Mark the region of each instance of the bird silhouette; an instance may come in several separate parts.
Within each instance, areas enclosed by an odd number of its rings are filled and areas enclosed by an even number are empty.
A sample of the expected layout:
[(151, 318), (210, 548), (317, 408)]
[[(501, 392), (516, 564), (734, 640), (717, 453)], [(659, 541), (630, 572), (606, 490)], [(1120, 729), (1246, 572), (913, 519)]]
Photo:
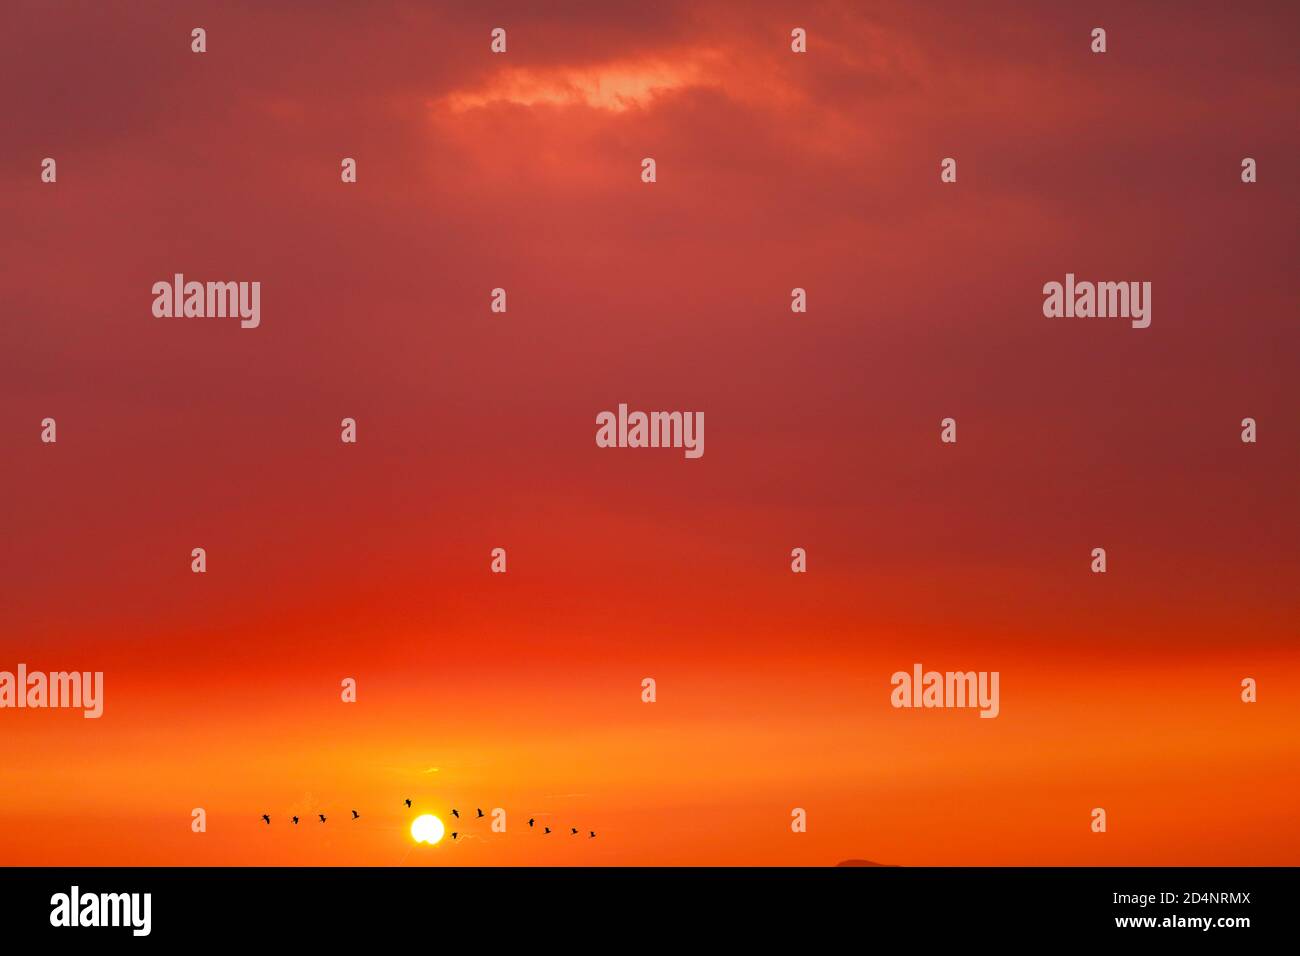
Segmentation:
[(456, 840), (458, 837), (458, 832), (453, 831), (451, 835), (452, 835), (453, 840)]
[(476, 808), (477, 812), (477, 818), (483, 818), (485, 815), (481, 808)]
[(407, 798), (404, 802), (405, 802), (406, 807), (409, 808), (413, 805), (411, 799)]
[(294, 815), (291, 819), (293, 824), (296, 825), (299, 823), (299, 817)]
[(451, 812), (454, 817), (459, 818), (459, 814), (457, 809), (453, 808)]
[(596, 835), (594, 831), (589, 831), (589, 838), (594, 838)]
[(321, 823), (325, 823), (326, 821), (326, 816), (323, 814), (318, 814)]
[(352, 812), (352, 818), (353, 820), (358, 819), (360, 815), (359, 814), (354, 808), (351, 812)]
[(260, 817), (269, 825), (271, 821), (269, 815), (265, 814)]
[(544, 827), (544, 834), (549, 834), (552, 832), (550, 827)]
[(534, 827), (535, 822), (535, 818), (530, 818), (528, 822), (529, 828)]
[(571, 828), (571, 834), (576, 836), (579, 832), (577, 828)]

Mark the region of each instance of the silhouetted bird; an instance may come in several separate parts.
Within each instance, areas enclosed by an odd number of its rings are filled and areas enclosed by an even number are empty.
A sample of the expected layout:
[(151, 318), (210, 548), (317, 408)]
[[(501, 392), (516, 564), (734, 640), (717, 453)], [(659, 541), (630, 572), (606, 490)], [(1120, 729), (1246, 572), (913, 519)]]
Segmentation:
[(264, 814), (263, 816), (262, 814), (262, 819), (269, 825), (271, 821), (269, 815)]
[(454, 817), (459, 818), (459, 815), (458, 810), (453, 808), (451, 812)]
[(299, 817), (295, 816), (291, 817), (293, 825), (297, 825), (299, 822)]
[(481, 808), (476, 808), (477, 810), (477, 818), (481, 818), (485, 816), (485, 815)]
[(544, 832), (545, 834), (549, 834), (552, 832), (550, 827), (544, 827)]
[(457, 839), (458, 837), (458, 832), (452, 832), (452, 836), (453, 840)]
[(354, 820), (359, 818), (359, 813), (354, 809), (350, 812), (352, 812), (352, 819)]
[(589, 831), (589, 838), (593, 838), (597, 835), (593, 831)]
[(412, 804), (412, 801), (408, 798), (404, 801), (406, 806), (406, 807), (410, 808)]
[(323, 814), (318, 814), (320, 822), (322, 823), (326, 822), (326, 816)]
[(527, 824), (531, 827), (530, 828), (534, 826), (535, 822), (534, 818), (530, 818)]
[(577, 835), (578, 833), (579, 832), (577, 828), (571, 828), (571, 831), (572, 835)]

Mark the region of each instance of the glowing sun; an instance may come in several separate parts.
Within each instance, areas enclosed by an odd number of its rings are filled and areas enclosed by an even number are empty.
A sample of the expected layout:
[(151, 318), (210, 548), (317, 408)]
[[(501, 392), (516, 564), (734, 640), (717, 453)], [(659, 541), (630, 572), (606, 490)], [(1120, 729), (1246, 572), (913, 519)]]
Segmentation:
[(416, 843), (427, 843), (431, 845), (437, 844), (443, 837), (445, 832), (444, 825), (438, 817), (430, 814), (425, 814), (416, 818), (411, 825), (411, 834)]

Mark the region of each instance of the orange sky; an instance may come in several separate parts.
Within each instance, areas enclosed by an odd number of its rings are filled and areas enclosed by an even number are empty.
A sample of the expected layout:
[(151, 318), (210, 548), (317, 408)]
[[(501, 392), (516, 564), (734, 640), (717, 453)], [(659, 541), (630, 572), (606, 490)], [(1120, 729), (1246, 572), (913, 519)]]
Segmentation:
[[(0, 436), (0, 670), (104, 670), (108, 696), (102, 720), (59, 711), (0, 711), (0, 864), (831, 864), (850, 857), (902, 864), (1298, 864), (1293, 806), (1300, 775), (1297, 626), (1300, 440), (1295, 321), (1294, 7), (1096, 4), (1078, 12), (985, 4), (692, 4), (570, 4), (401, 4), (362, 16), (347, 4), (9, 4), (0, 34), (6, 148), (0, 152)], [(706, 412), (705, 456), (596, 449), (594, 416), (619, 404)], [(1153, 326), (1042, 317), (1041, 285), (1065, 274), (1153, 281)], [(891, 709), (889, 675), (920, 660), (927, 668), (1001, 671), (1001, 715)], [(262, 324), (152, 318), (150, 285), (173, 275), (262, 282)], [(416, 811), (505, 807), (505, 835), (469, 823), (457, 844), (414, 849), (405, 829)], [(596, 841), (528, 832), (527, 817), (599, 832)], [(790, 27), (809, 29), (809, 54), (789, 53)], [(508, 55), (487, 52), (493, 26), (509, 29)], [(939, 419), (959, 420), (958, 445), (938, 443)], [(508, 548), (509, 574), (488, 573), (491, 548)], [(294, 830), (283, 819), (321, 811), (334, 819)], [(1087, 52), (1094, 25), (1108, 27), (1110, 52)], [(789, 313), (791, 287), (808, 288), (809, 314)], [(959, 159), (958, 184), (938, 183), (943, 156)], [(339, 443), (341, 417), (358, 419), (359, 444)], [(358, 158), (358, 183), (339, 183), (340, 157)], [(1260, 421), (1259, 444), (1238, 441), (1245, 415)], [(495, 286), (509, 289), (509, 313), (487, 312)], [(793, 546), (808, 549), (809, 574), (789, 573)], [(193, 26), (208, 28), (209, 53), (189, 53)], [(1108, 809), (1108, 833), (1088, 832), (1092, 807)], [(1239, 183), (1245, 155), (1259, 160), (1260, 182)], [(790, 808), (808, 809), (808, 833), (790, 833)], [(641, 157), (657, 158), (658, 183), (639, 182)], [(1096, 546), (1110, 554), (1105, 577), (1087, 571)], [(58, 158), (58, 183), (38, 181), (44, 156)], [(45, 416), (58, 419), (58, 444), (38, 442)], [(1260, 682), (1257, 705), (1239, 701), (1244, 676)], [(337, 697), (344, 676), (360, 682), (355, 706)], [(640, 703), (642, 677), (658, 679), (658, 703)], [(189, 573), (195, 546), (208, 549), (208, 574)], [(208, 810), (208, 833), (190, 833), (191, 808)]]

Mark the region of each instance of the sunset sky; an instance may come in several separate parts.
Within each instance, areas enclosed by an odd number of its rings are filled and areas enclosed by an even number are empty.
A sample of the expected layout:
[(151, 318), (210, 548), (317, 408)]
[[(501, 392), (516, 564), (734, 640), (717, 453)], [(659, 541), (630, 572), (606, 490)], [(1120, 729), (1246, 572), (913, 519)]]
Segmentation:
[[(827, 865), (853, 857), (900, 865), (1300, 864), (1300, 374), (1296, 289), (1298, 9), (1293, 3), (602, 3), (6, 2), (0, 30), (0, 669), (104, 671), (106, 712), (0, 710), (0, 864)], [(930, 669), (1000, 671), (1002, 714), (891, 708), (889, 675), (918, 661)], [(619, 406), (705, 412), (706, 454), (596, 448), (595, 414)], [(1153, 322), (1043, 317), (1042, 285), (1065, 277), (1152, 282)], [(153, 282), (260, 280), (262, 322), (152, 316)], [(416, 812), (506, 808), (506, 834), (469, 822), (457, 843), (416, 848), (406, 830)], [(508, 549), (508, 574), (489, 573), (492, 548)], [(790, 313), (791, 288), (807, 288), (808, 314)], [(358, 420), (358, 444), (340, 443), (341, 418)], [(791, 574), (791, 548), (807, 548), (808, 574)], [(1108, 833), (1089, 832), (1091, 808), (1107, 808)], [(491, 28), (508, 30), (508, 53), (489, 52)], [(489, 312), (492, 288), (508, 289), (508, 313)], [(1108, 550), (1108, 573), (1089, 573), (1092, 548)], [(945, 416), (958, 420), (958, 444), (938, 441)], [(939, 183), (942, 158), (957, 158), (958, 182)], [(790, 52), (791, 28), (808, 30), (808, 53)], [(1241, 183), (1241, 158), (1258, 160), (1259, 182)], [(1108, 53), (1089, 52), (1094, 26), (1108, 30)], [(340, 182), (341, 158), (357, 158), (358, 182)], [(1240, 701), (1242, 678), (1258, 680), (1259, 703)], [(207, 549), (207, 574), (190, 573), (192, 548)], [(342, 678), (358, 680), (358, 703), (340, 702)], [(1245, 416), (1258, 420), (1258, 444), (1240, 442)], [(57, 419), (58, 443), (40, 443), (44, 417)], [(657, 159), (657, 183), (641, 183), (642, 157)], [(807, 809), (808, 833), (791, 833), (793, 807)], [(57, 159), (57, 183), (40, 182), (42, 158)], [(209, 52), (191, 53), (190, 30), (202, 26)], [(658, 680), (658, 702), (640, 702), (645, 676)], [(190, 832), (194, 807), (208, 811), (207, 833)]]

